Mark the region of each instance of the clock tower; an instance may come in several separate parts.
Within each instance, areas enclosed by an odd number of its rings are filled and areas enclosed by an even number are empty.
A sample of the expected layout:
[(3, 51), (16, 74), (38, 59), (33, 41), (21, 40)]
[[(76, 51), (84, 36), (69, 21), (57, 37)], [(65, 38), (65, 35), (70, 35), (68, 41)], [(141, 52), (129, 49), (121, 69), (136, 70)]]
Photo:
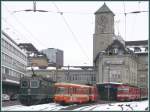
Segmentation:
[(112, 42), (114, 34), (114, 13), (109, 9), (105, 3), (104, 3), (102, 7), (95, 12), (95, 32), (93, 38), (93, 60), (95, 60), (99, 52), (100, 52), (106, 49)]

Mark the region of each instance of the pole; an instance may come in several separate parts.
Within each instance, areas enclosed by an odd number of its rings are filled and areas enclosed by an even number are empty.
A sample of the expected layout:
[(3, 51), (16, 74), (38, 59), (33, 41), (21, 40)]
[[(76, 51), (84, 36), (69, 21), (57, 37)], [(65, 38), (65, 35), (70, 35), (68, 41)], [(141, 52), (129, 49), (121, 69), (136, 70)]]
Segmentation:
[(69, 64), (68, 66), (68, 82), (70, 82), (70, 78), (69, 71)]
[(36, 12), (36, 1), (33, 1), (33, 11)]
[(58, 75), (57, 71), (58, 69), (56, 64), (56, 82), (58, 81), (58, 76), (57, 75)]
[(110, 90), (110, 84), (109, 86), (110, 80), (110, 64), (108, 64), (108, 100), (109, 102)]

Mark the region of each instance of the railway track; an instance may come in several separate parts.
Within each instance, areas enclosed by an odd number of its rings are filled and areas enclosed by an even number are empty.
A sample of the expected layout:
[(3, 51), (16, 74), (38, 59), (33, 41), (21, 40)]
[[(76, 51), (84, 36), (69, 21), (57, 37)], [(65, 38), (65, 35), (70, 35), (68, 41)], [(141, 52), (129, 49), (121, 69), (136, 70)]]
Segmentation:
[[(80, 107), (86, 106), (90, 106), (92, 103), (93, 105), (100, 104), (104, 104), (113, 103), (117, 101), (106, 101), (100, 100), (96, 102), (94, 102), (90, 103), (92, 102), (82, 104), (78, 104), (70, 105), (69, 107), (61, 109), (62, 110), (72, 110)], [(83, 107), (85, 108), (87, 107)]]

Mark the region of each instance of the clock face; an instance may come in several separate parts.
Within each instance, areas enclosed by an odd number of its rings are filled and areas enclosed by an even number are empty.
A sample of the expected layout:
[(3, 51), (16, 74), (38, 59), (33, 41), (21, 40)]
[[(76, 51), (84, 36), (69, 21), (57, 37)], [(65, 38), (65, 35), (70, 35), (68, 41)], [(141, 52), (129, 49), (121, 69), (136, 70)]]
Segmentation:
[(104, 33), (106, 30), (106, 25), (108, 24), (108, 20), (107, 17), (106, 17), (102, 15), (103, 16), (101, 16), (97, 18), (97, 22), (95, 23), (97, 23), (97, 27), (99, 32)]

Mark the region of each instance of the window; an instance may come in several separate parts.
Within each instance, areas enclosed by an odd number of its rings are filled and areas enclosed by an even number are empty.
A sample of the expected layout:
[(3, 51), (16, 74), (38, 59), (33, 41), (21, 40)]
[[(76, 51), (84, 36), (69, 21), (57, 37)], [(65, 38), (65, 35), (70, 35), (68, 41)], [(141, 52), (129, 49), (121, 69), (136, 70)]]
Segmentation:
[(123, 91), (121, 92), (125, 91), (129, 91), (129, 88), (118, 88), (118, 91)]
[(56, 90), (56, 94), (64, 94), (65, 93), (66, 95), (67, 88), (62, 87), (58, 87)]
[(123, 55), (124, 51), (120, 49), (118, 52), (118, 55)]
[(8, 75), (9, 73), (9, 69), (7, 68), (5, 68), (5, 74)]
[(30, 85), (31, 88), (38, 88), (39, 86), (39, 81), (35, 80), (31, 80)]
[(28, 81), (21, 81), (21, 88), (27, 88), (28, 86)]
[(145, 47), (145, 51), (148, 51), (148, 47)]
[(113, 50), (114, 54), (117, 54), (118, 52), (118, 48), (114, 48)]

